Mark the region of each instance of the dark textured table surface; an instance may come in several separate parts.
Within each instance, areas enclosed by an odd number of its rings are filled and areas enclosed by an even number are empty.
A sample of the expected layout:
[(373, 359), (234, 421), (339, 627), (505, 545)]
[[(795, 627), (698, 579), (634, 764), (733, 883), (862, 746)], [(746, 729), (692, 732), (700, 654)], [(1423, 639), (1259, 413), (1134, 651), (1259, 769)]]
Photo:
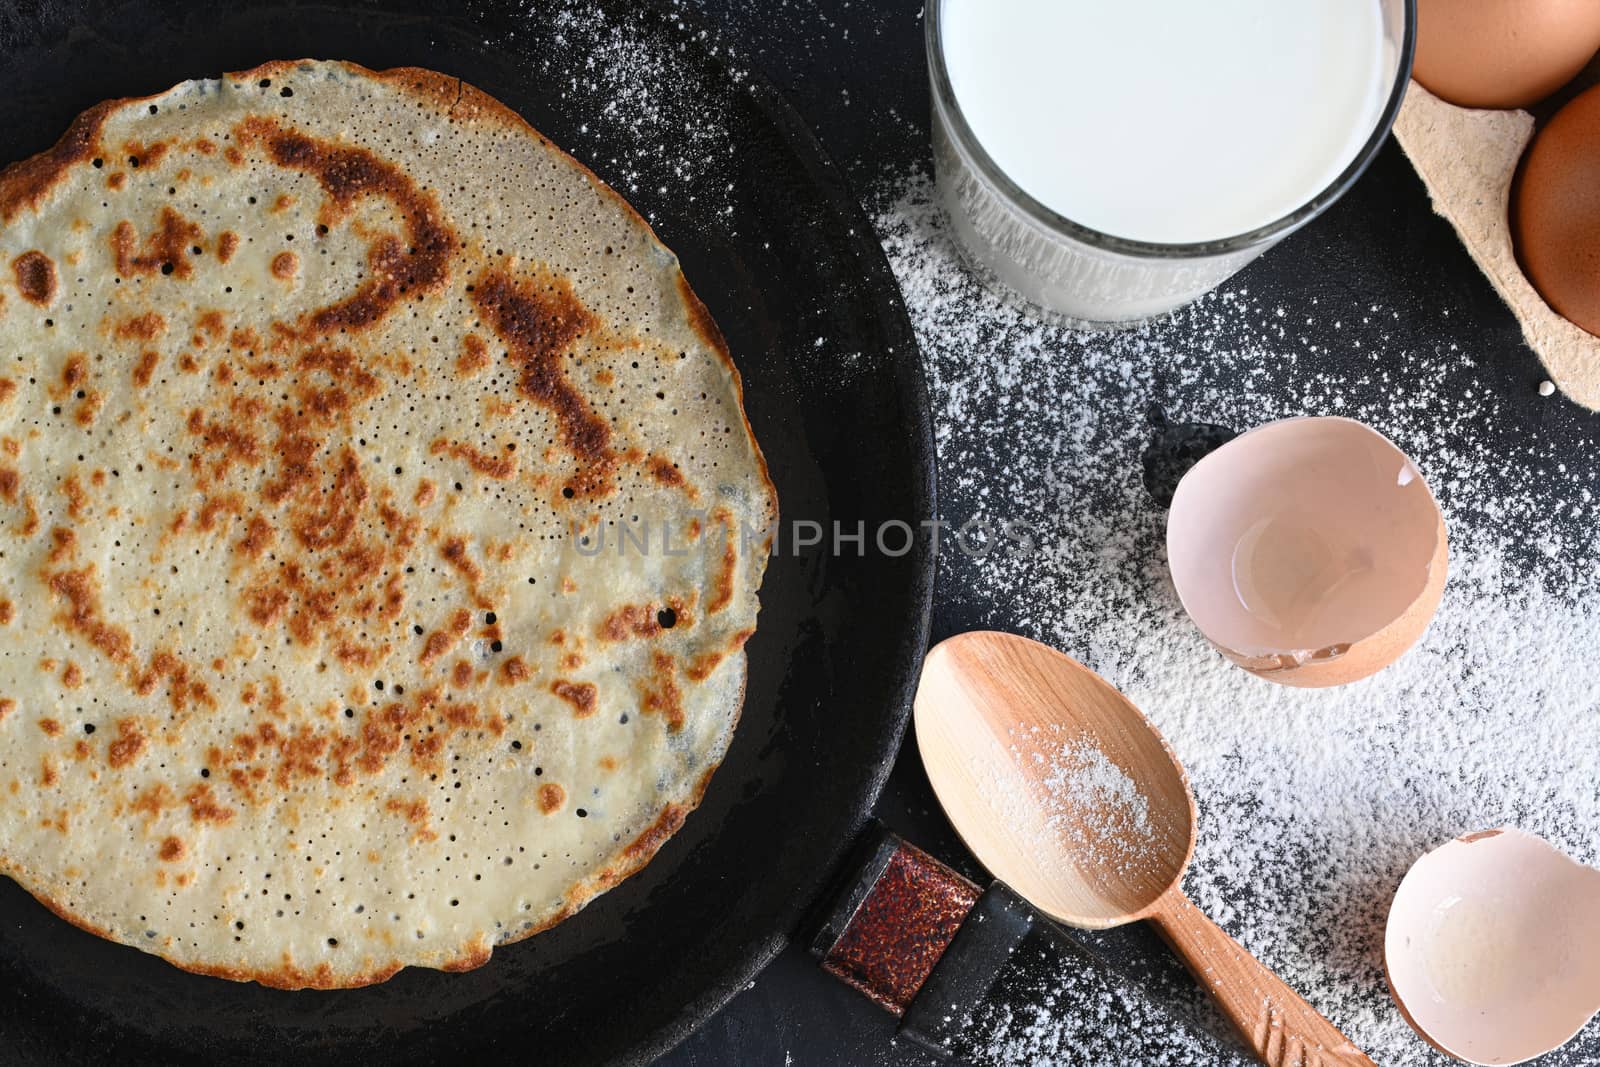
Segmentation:
[[(1318, 297), (1324, 306), (1360, 308), (1376, 297), (1395, 303), (1394, 277), (1406, 277), (1403, 305), (1423, 309), (1446, 305), (1456, 311), (1447, 318), (1424, 314), (1414, 328), (1469, 345), (1488, 384), (1515, 395), (1516, 424), (1507, 432), (1533, 432), (1588, 443), (1595, 432), (1593, 419), (1568, 403), (1541, 404), (1533, 387), (1545, 376), (1532, 353), (1522, 343), (1515, 324), (1443, 222), (1431, 214), (1424, 189), (1392, 141), (1356, 189), (1328, 214), (1249, 268), (1241, 280), (1286, 302)], [(710, 22), (787, 94), (864, 197), (927, 164), (927, 103), (919, 0), (784, 0), (774, 3), (697, 0)], [(738, 1065), (930, 1064), (937, 1061), (895, 1038), (892, 1019), (826, 976), (797, 945), (783, 953), (753, 985), (661, 1063), (673, 1067)], [(893, 828), (975, 877), (979, 872), (940, 814), (913, 747), (906, 746), (878, 807), (879, 816)], [(944, 559), (932, 634), (935, 640), (979, 624), (1004, 626), (1007, 611), (974, 593), (970, 561)], [(1143, 967), (1172, 968), (1164, 949), (1141, 931), (1118, 932), (1098, 938), (1102, 950)], [(941, 492), (941, 511), (957, 526), (965, 519), (964, 502)], [(1377, 264), (1367, 272), (1347, 269), (1368, 260)]]

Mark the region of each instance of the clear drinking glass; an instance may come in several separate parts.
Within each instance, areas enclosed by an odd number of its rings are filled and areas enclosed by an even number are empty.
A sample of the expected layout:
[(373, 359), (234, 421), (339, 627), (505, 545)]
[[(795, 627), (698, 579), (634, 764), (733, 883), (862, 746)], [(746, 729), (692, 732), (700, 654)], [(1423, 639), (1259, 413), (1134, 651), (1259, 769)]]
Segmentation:
[(925, 29), (932, 91), (932, 136), (937, 190), (970, 265), (987, 281), (1019, 298), (1047, 319), (1091, 328), (1125, 325), (1164, 314), (1212, 290), (1273, 245), (1326, 210), (1357, 180), (1383, 145), (1398, 112), (1410, 75), (1416, 23), (1416, 0), (1381, 0), (1386, 44), (1383, 69), (1392, 73), (1392, 86), (1376, 128), (1349, 166), (1323, 191), (1291, 213), (1271, 223), (1228, 239), (1186, 244), (1165, 244), (1123, 239), (1083, 226), (1047, 207), (1016, 185), (998, 166), (975, 137), (957, 102), (944, 57), (941, 27), (944, 0), (928, 0)]

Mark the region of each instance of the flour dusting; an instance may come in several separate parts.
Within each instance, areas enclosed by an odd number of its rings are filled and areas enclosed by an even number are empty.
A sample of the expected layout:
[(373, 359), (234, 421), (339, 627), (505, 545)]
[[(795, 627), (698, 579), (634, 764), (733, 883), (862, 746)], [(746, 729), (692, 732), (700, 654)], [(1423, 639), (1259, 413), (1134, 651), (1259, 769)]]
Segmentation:
[[(1167, 320), (1122, 332), (1082, 334), (1042, 324), (974, 283), (951, 241), (924, 174), (890, 179), (874, 195), (874, 221), (918, 331), (935, 415), (943, 518), (957, 526), (975, 516), (1024, 522), (1040, 533), (1036, 551), (971, 559), (944, 553), (938, 595), (942, 609), (974, 624), (1018, 631), (1060, 648), (1108, 678), (1154, 721), (1189, 772), (1199, 805), (1199, 845), (1184, 886), (1198, 905), (1317, 1006), (1384, 1067), (1445, 1065), (1405, 1024), (1385, 990), (1381, 945), (1389, 901), (1408, 866), (1425, 851), (1464, 832), (1512, 824), (1542, 835), (1584, 863), (1600, 859), (1600, 579), (1591, 458), (1560, 453), (1506, 415), (1471, 353), (1411, 331), (1405, 308), (1373, 304), (1355, 313), (1275, 302), (1236, 282)], [(1140, 476), (1156, 406), (1171, 419), (1246, 428), (1289, 415), (1342, 414), (1373, 424), (1415, 458), (1444, 508), (1451, 538), (1450, 578), (1438, 617), (1418, 647), (1370, 680), (1320, 692), (1275, 686), (1225, 662), (1184, 616), (1166, 571), (1163, 510), (1153, 502)], [(1029, 1019), (975, 1058), (990, 1064), (1115, 1062), (1076, 1058), (1063, 1034), (1077, 1022)], [(1553, 1064), (1600, 1063), (1594, 1024)], [(1119, 783), (1092, 773), (1063, 787), (1118, 795)], [(1199, 1014), (1209, 1010), (1193, 988), (1171, 987)], [(1140, 978), (1160, 985), (1161, 967)]]

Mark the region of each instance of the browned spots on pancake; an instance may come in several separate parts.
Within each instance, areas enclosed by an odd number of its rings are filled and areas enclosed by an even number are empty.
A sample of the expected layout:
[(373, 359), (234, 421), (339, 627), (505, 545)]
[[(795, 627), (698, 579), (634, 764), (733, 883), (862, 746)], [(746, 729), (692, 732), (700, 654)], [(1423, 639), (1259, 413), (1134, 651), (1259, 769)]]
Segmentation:
[(103, 397), (97, 390), (87, 390), (74, 411), (74, 421), (81, 427), (87, 427), (91, 425), (105, 402)]
[(422, 664), (426, 664), (447, 654), (457, 646), (471, 625), (471, 612), (463, 608), (455, 611), (446, 626), (429, 634), (419, 659)]
[(445, 455), (467, 463), (474, 471), (496, 480), (508, 480), (517, 476), (518, 465), (514, 456), (509, 454), (496, 456), (460, 442), (446, 440), (441, 438), (434, 441), (430, 447), (430, 455)]
[(89, 505), (89, 497), (76, 473), (66, 477), (61, 484), (61, 491), (68, 501), (68, 515), (75, 520), (81, 520), (86, 518)]
[(50, 389), (51, 396), (56, 399), (65, 399), (88, 384), (89, 376), (89, 366), (86, 352), (72, 352), (64, 362), (59, 385)]
[(59, 288), (57, 271), (54, 261), (41, 251), (33, 250), (17, 256), (12, 262), (12, 268), (18, 290), (24, 299), (40, 307), (48, 307), (54, 300)]
[(189, 808), (192, 820), (196, 822), (207, 822), (221, 825), (230, 822), (236, 814), (234, 809), (223, 806), (217, 801), (210, 785), (205, 783), (194, 785), (185, 795), (184, 800)]
[(754, 629), (746, 629), (735, 634), (730, 641), (727, 650), (712, 650), (699, 654), (685, 666), (684, 673), (692, 681), (704, 681), (726, 657), (729, 653), (738, 651), (754, 633)]
[(135, 796), (131, 805), (133, 810), (148, 819), (156, 818), (168, 807), (175, 803), (174, 799), (165, 784), (158, 782), (146, 787)]
[[(666, 806), (652, 825), (639, 835), (622, 853), (624, 859), (641, 865), (652, 857), (668, 839), (682, 827), (691, 806), (673, 803)], [(703, 793), (704, 779), (700, 788)]]
[(322, 501), (312, 497), (304, 501), (291, 515), (290, 527), (303, 548), (314, 552), (339, 547), (349, 541), (360, 511), (370, 492), (360, 473), (360, 460), (348, 443), (341, 448), (330, 491)]
[(196, 319), (196, 326), (200, 333), (213, 340), (220, 339), (227, 331), (225, 316), (219, 309), (212, 308), (201, 312)]
[[(354, 784), (357, 774), (374, 775), (408, 745), (411, 764), (435, 772), (442, 769), (444, 746), (453, 732), (495, 728), (499, 719), (485, 722), (476, 705), (446, 699), (441, 688), (434, 687), (403, 700), (397, 700), (367, 712), (358, 733), (306, 724), (292, 731), (279, 727), (276, 715), (261, 716), (253, 729), (236, 735), (226, 749), (217, 749), (207, 757), (214, 769), (226, 770), (226, 781), (247, 801), (254, 802), (256, 787), (270, 777), (281, 792), (300, 780), (330, 780), (341, 788)], [(330, 709), (330, 721), (339, 722)]]
[(18, 501), (20, 481), (20, 474), (15, 468), (3, 467), (0, 471), (0, 498), (9, 504), (15, 505)]
[(482, 339), (475, 334), (469, 334), (465, 336), (463, 344), (464, 350), (458, 357), (456, 363), (457, 373), (466, 378), (471, 378), (489, 367), (491, 363), (488, 347)]
[(59, 777), (54, 760), (48, 755), (44, 755), (41, 760), (40, 784), (44, 787), (54, 787), (59, 781)]
[(0, 378), (0, 403), (3, 403), (11, 398), (16, 392), (18, 387), (12, 379), (8, 378)]
[(594, 316), (579, 302), (568, 279), (547, 274), (536, 280), (518, 281), (492, 270), (478, 277), (471, 293), (475, 306), (509, 349), (509, 355), (520, 371), (518, 389), (529, 399), (549, 410), (557, 421), (561, 442), (578, 462), (578, 469), (563, 488), (576, 497), (598, 497), (610, 492), (617, 456), (611, 445), (611, 424), (593, 409), (568, 380), (562, 365), (576, 339), (597, 325)]
[(152, 378), (160, 357), (155, 350), (147, 350), (142, 352), (133, 370), (132, 375), (135, 385), (141, 388), (148, 386)]
[(188, 257), (190, 248), (202, 239), (202, 230), (198, 225), (186, 219), (170, 206), (163, 206), (158, 227), (140, 244), (133, 222), (124, 220), (114, 229), (111, 240), (118, 276), (131, 277), (138, 274), (161, 274), (183, 279), (190, 277), (193, 271)]
[(50, 149), (7, 167), (0, 174), (0, 221), (10, 222), (19, 211), (37, 207), (72, 165), (90, 160), (99, 149), (101, 128), (107, 115), (119, 104), (115, 100), (99, 104), (78, 116), (60, 140)]
[(565, 791), (560, 785), (553, 783), (544, 783), (537, 791), (537, 802), (541, 812), (547, 815), (552, 814), (559, 810), (565, 802), (566, 796)]
[(186, 712), (191, 705), (215, 708), (216, 702), (207, 685), (194, 676), (187, 664), (170, 651), (160, 650), (153, 656), (148, 667), (136, 674), (132, 680), (133, 689), (139, 696), (149, 696), (166, 681), (168, 700), (175, 712)]
[(441, 547), (440, 554), (451, 566), (471, 582), (476, 582), (482, 578), (482, 570), (470, 557), (464, 538), (458, 536), (449, 538)]
[(269, 267), (271, 274), (276, 278), (283, 281), (292, 281), (298, 272), (299, 266), (299, 258), (294, 252), (284, 251), (274, 256)]
[(124, 143), (123, 151), (129, 158), (130, 166), (157, 166), (170, 147), (170, 141), (159, 141), (148, 144), (131, 140)]
[(439, 970), (450, 973), (461, 973), (481, 967), (489, 961), (492, 950), (486, 935), (480, 933), (466, 948), (463, 955), (439, 966)]
[(105, 183), (108, 189), (115, 191), (120, 191), (127, 186), (127, 175), (123, 172), (119, 170), (113, 172), (107, 176)]
[(217, 530), (225, 519), (242, 515), (245, 507), (243, 497), (238, 492), (225, 492), (206, 497), (197, 516), (196, 526), (199, 531), (209, 533)]
[(294, 205), (295, 199), (290, 195), (285, 193), (279, 195), (276, 199), (271, 210), (275, 213), (281, 213), (286, 211)]
[(399, 815), (412, 826), (411, 842), (425, 842), (437, 839), (438, 835), (429, 827), (430, 809), (425, 799), (417, 798), (406, 800), (395, 798), (387, 801), (385, 808), (388, 812)]
[(418, 187), (400, 168), (367, 150), (313, 137), (261, 116), (250, 116), (234, 127), (238, 142), (247, 147), (261, 143), (275, 164), (308, 174), (317, 181), (330, 201), (319, 214), (319, 223), (328, 226), (346, 216), (357, 199), (376, 196), (391, 200), (403, 217), (407, 240), (390, 235), (376, 238), (367, 251), (367, 277), (348, 298), (309, 314), (302, 331), (314, 335), (367, 328), (384, 318), (401, 300), (435, 291), (447, 280), (449, 257), (458, 242), (445, 223), (434, 196)]
[(246, 533), (237, 544), (237, 551), (248, 559), (257, 560), (272, 546), (276, 535), (271, 523), (259, 515), (253, 515), (247, 523)]
[(115, 337), (120, 340), (130, 340), (151, 341), (161, 336), (167, 329), (166, 319), (158, 312), (153, 311), (140, 315), (127, 318), (116, 325), (113, 332)]
[(420, 508), (427, 507), (436, 498), (437, 490), (435, 483), (425, 479), (420, 482), (413, 498), (413, 503)]
[(14, 604), (8, 599), (0, 599), (0, 625), (9, 625), (13, 620), (15, 615)]
[(22, 537), (31, 537), (36, 534), (41, 527), (41, 522), (37, 507), (32, 495), (28, 493), (23, 493), (23, 504), (25, 512), (25, 518), (19, 530)]
[(618, 766), (618, 762), (615, 757), (609, 755), (601, 757), (598, 761), (598, 764), (601, 769), (608, 772), (612, 772), (616, 770)]
[(458, 690), (464, 689), (471, 685), (475, 679), (474, 671), (470, 663), (462, 660), (456, 662), (452, 670), (451, 682), (454, 688)]
[(61, 724), (58, 720), (51, 718), (41, 718), (38, 722), (39, 728), (48, 736), (54, 737), (58, 736), (63, 732), (63, 728)]
[(139, 722), (130, 718), (124, 718), (116, 721), (118, 735), (107, 748), (108, 765), (114, 769), (120, 769), (129, 765), (143, 753), (148, 744), (148, 740)]
[(11, 698), (0, 698), (0, 722), (3, 722), (6, 717), (15, 710), (17, 704), (15, 700)]
[(132, 641), (126, 630), (104, 621), (99, 604), (99, 590), (94, 564), (76, 570), (47, 574), (47, 589), (55, 599), (66, 603), (54, 618), (70, 631), (82, 637), (109, 659), (120, 664), (129, 664), (132, 659)]
[(660, 484), (671, 487), (679, 488), (684, 487), (686, 483), (677, 465), (664, 457), (658, 456), (652, 456), (648, 463), (648, 469), (653, 479)]
[[(237, 420), (226, 418), (208, 420), (200, 407), (190, 410), (186, 423), (187, 432), (200, 438), (201, 446), (212, 459), (212, 477), (219, 479), (224, 478), (234, 463), (250, 466), (260, 466), (264, 454), (261, 444), (254, 434), (241, 428)], [(201, 466), (201, 457), (197, 453), (192, 462), (197, 467)]]
[(161, 843), (158, 853), (159, 859), (163, 862), (172, 863), (180, 860), (186, 855), (186, 846), (182, 840), (174, 836), (168, 836)]
[(660, 616), (664, 610), (670, 610), (674, 614), (673, 625), (688, 625), (692, 620), (688, 604), (681, 597), (669, 597), (665, 604), (624, 605), (611, 612), (598, 626), (596, 633), (601, 640), (620, 641), (631, 638), (647, 638), (657, 636), (663, 629)]
[(660, 714), (670, 730), (676, 732), (686, 723), (681, 691), (676, 681), (676, 660), (669, 654), (658, 650), (652, 653), (652, 675), (641, 684), (641, 711), (645, 714)]
[(551, 683), (550, 690), (553, 694), (570, 705), (576, 718), (586, 718), (596, 713), (597, 689), (593, 683), (575, 683), (562, 679), (557, 679)]
[(69, 689), (76, 689), (83, 684), (84, 677), (81, 668), (75, 663), (68, 661), (63, 668), (61, 679), (62, 685)]
[(520, 656), (513, 656), (504, 662), (499, 670), (501, 685), (514, 685), (530, 680), (533, 672)]
[(726, 608), (732, 602), (737, 561), (737, 548), (738, 528), (731, 512), (725, 508), (717, 508), (711, 515), (712, 522), (722, 528), (724, 535), (723, 549), (712, 581), (712, 591), (706, 605), (706, 615), (714, 614)]
[(222, 233), (218, 239), (217, 254), (219, 262), (225, 265), (230, 262), (240, 246), (241, 240), (238, 234), (230, 230)]

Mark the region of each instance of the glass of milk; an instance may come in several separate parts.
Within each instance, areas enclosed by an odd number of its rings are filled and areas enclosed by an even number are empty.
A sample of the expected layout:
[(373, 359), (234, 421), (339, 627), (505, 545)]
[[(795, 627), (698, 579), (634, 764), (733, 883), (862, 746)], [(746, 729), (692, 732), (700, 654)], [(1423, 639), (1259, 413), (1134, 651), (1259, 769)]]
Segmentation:
[(1134, 322), (1168, 312), (1211, 290), (1271, 246), (1321, 213), (1355, 182), (1384, 142), (1408, 84), (1416, 21), (1415, 0), (928, 0), (926, 24), (937, 184), (958, 239), (978, 273), (1055, 320), (1096, 327)]

